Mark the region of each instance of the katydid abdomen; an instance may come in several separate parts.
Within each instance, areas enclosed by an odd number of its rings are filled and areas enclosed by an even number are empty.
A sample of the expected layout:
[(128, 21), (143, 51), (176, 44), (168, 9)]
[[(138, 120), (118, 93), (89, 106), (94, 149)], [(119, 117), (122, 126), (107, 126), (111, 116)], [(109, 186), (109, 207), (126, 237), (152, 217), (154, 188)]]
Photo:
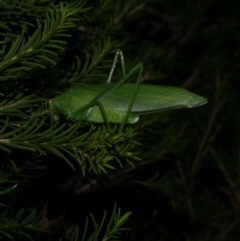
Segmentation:
[[(207, 99), (181, 88), (166, 86), (160, 86), (140, 84), (138, 87), (134, 102), (126, 122), (131, 124), (136, 123), (141, 115), (163, 111), (178, 108), (191, 108), (203, 105), (203, 104), (207, 103)], [(99, 96), (110, 88), (116, 84), (101, 84), (96, 85), (72, 89), (68, 91), (64, 94), (52, 100), (52, 105), (56, 107), (60, 111), (72, 119), (76, 119), (82, 121), (97, 123), (103, 123), (106, 121), (103, 115), (102, 111), (97, 103)], [(123, 123), (124, 118), (126, 115), (131, 101), (135, 92), (136, 84), (125, 83), (121, 85), (104, 99), (101, 103), (107, 118), (107, 121), (113, 123)]]

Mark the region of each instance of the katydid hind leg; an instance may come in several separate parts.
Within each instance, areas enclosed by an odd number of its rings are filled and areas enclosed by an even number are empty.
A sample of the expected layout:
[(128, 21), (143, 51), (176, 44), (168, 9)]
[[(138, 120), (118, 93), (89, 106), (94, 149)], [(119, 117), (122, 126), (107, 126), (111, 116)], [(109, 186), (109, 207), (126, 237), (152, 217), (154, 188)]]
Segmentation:
[[(72, 113), (72, 116), (78, 117), (81, 116), (85, 118), (81, 119), (83, 118), (79, 119), (80, 120), (87, 120), (90, 115), (91, 117), (91, 115), (96, 108), (99, 107), (99, 103), (101, 103), (103, 107), (104, 105), (104, 100), (105, 100), (129, 78), (129, 75), (127, 75), (119, 81), (118, 82), (111, 85), (106, 89), (100, 93), (92, 100), (86, 105), (75, 112)], [(127, 120), (127, 115), (125, 119), (124, 117), (124, 121)], [(133, 96), (134, 97), (135, 95), (136, 89)], [(130, 102), (131, 103), (135, 102), (134, 101), (134, 100)], [(131, 70), (130, 75), (132, 72)], [(127, 108), (130, 109), (132, 108)]]
[(136, 97), (137, 89), (140, 82), (140, 80), (142, 73), (142, 65), (141, 63), (137, 65), (119, 81), (118, 82), (111, 85), (105, 90), (100, 93), (92, 100), (86, 105), (78, 110), (74, 113), (72, 114), (75, 116), (80, 116), (84, 114), (82, 113), (86, 113), (85, 118), (83, 119), (87, 120), (87, 119), (98, 106), (99, 108), (99, 102), (103, 103), (104, 106), (104, 100), (106, 99), (117, 89), (126, 81), (128, 80), (130, 76), (132, 76), (138, 69), (139, 71), (137, 82), (137, 85), (133, 95), (133, 98), (128, 109), (128, 112), (125, 119), (124, 118), (125, 124), (128, 117), (128, 114), (131, 108), (131, 105), (133, 105), (135, 97)]
[[(125, 124), (126, 124), (133, 105), (136, 98), (137, 92), (140, 83), (141, 75), (142, 77), (143, 68), (142, 63), (137, 64), (127, 75), (126, 73), (125, 62), (123, 54), (121, 50), (119, 49), (118, 49), (115, 55), (113, 63), (109, 76), (107, 80), (107, 83), (110, 83), (111, 81), (114, 70), (119, 56), (120, 55), (121, 64), (123, 76), (123, 78), (116, 87), (117, 88), (114, 88), (112, 92), (110, 91), (108, 95), (106, 96), (108, 96), (113, 92), (122, 84), (131, 76), (136, 72), (138, 71), (138, 74), (136, 83), (136, 87), (133, 94), (133, 97), (130, 103), (123, 121), (120, 127), (120, 131), (122, 131), (123, 128)], [(102, 103), (103, 99), (102, 100), (98, 100), (99, 103)], [(103, 112), (105, 110), (101, 110), (103, 114)]]
[[(104, 100), (106, 99), (126, 81), (133, 75), (136, 73), (138, 73), (136, 84), (136, 87), (133, 93), (133, 96), (130, 102), (127, 111), (126, 109), (126, 114), (122, 123), (120, 127), (120, 131), (122, 131), (123, 128), (125, 124), (126, 124), (133, 105), (136, 98), (137, 92), (140, 82), (142, 74), (143, 68), (142, 63), (138, 63), (125, 77), (124, 76), (121, 80), (114, 84), (109, 86), (110, 87), (103, 91), (99, 94), (90, 102), (84, 107), (83, 107), (85, 110), (91, 108), (91, 111), (88, 111), (88, 116), (90, 116), (95, 109), (95, 108), (99, 106), (99, 104), (97, 103), (101, 102), (104, 108)], [(80, 108), (79, 113), (81, 113), (81, 109)]]
[[(86, 105), (78, 110), (74, 113), (71, 115), (76, 116), (84, 116), (84, 120), (85, 118), (86, 120), (99, 105), (100, 108), (99, 103), (102, 103), (104, 99), (105, 99), (112, 93), (122, 84), (128, 79), (126, 78), (125, 80), (126, 74), (126, 72), (124, 58), (122, 51), (119, 49), (118, 49), (115, 54), (115, 56), (113, 62), (107, 81), (107, 83), (110, 83), (112, 78), (113, 73), (117, 63), (119, 55), (120, 55), (121, 64), (122, 68), (123, 78), (122, 80), (113, 85), (109, 86), (109, 88), (104, 91), (100, 93), (91, 101)], [(83, 114), (86, 113), (88, 114)]]
[[(126, 114), (121, 125), (119, 130), (122, 131), (124, 126), (127, 122), (133, 105), (136, 98), (137, 92), (140, 82), (143, 70), (143, 68), (142, 63), (137, 64), (130, 72), (126, 74), (124, 64), (124, 59), (121, 51), (119, 50), (120, 51), (116, 53), (112, 69), (111, 70), (110, 75), (112, 75), (112, 71), (114, 70), (117, 60), (119, 54), (120, 54), (123, 71), (124, 77), (116, 83), (115, 83), (111, 85), (105, 90), (100, 93), (91, 101), (86, 105), (74, 113), (74, 116), (80, 116), (84, 113), (88, 113), (85, 117), (85, 121), (90, 116), (97, 107), (100, 107), (98, 103), (101, 103), (103, 109), (104, 107), (104, 100), (106, 99), (125, 82), (133, 75), (137, 73), (138, 73), (136, 82), (136, 86), (133, 93), (133, 96), (126, 111)], [(111, 76), (107, 79), (111, 80)]]
[(115, 54), (115, 55), (111, 69), (107, 80), (107, 83), (110, 83), (112, 78), (113, 73), (118, 60), (119, 54), (120, 56), (120, 58), (122, 70), (123, 77), (127, 76), (126, 75), (125, 63), (123, 54), (121, 50), (119, 49), (118, 49)]

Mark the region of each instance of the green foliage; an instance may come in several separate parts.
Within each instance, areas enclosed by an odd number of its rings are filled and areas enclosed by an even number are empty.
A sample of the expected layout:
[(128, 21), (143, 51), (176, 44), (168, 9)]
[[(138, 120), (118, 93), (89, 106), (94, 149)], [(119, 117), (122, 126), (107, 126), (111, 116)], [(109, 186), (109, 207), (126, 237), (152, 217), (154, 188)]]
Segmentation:
[[(70, 3), (61, 3), (56, 6), (50, 3), (44, 8), (46, 11), (43, 15), (41, 6), (35, 6), (33, 12), (31, 11), (32, 7), (27, 5), (25, 11), (36, 17), (37, 12), (41, 12), (39, 18), (36, 18), (36, 24), (26, 26), (19, 35), (11, 35), (11, 42), (5, 40), (10, 36), (4, 35), (5, 41), (2, 42), (2, 57), (0, 69), (2, 76), (1, 81), (5, 81), (1, 90), (4, 92), (1, 103), (1, 115), (7, 117), (2, 119), (1, 138), (1, 149), (6, 152), (11, 153), (11, 148), (18, 148), (22, 150), (37, 152), (44, 155), (51, 153), (62, 158), (74, 169), (73, 161), (77, 161), (83, 172), (94, 170), (95, 173), (102, 171), (106, 172), (106, 168), (114, 168), (109, 161), (116, 160), (122, 165), (119, 157), (127, 157), (126, 161), (130, 162), (129, 158), (133, 160), (138, 160), (131, 151), (137, 142), (133, 140), (135, 135), (131, 129), (127, 134), (118, 135), (114, 133), (109, 133), (103, 128), (91, 128), (86, 132), (78, 130), (80, 126), (78, 123), (68, 126), (64, 124), (57, 126), (52, 132), (46, 125), (51, 123), (50, 119), (42, 118), (46, 113), (50, 117), (43, 100), (35, 95), (28, 96), (24, 96), (30, 90), (26, 88), (19, 92), (14, 91), (6, 95), (10, 82), (13, 86), (10, 90), (15, 87), (22, 85), (26, 74), (33, 75), (43, 69), (50, 68), (53, 73), (59, 69), (58, 63), (60, 59), (58, 56), (63, 54), (67, 43), (65, 39), (71, 36), (68, 31), (74, 28), (77, 21), (84, 19), (84, 15), (90, 8), (85, 6), (85, 1), (77, 1)], [(94, 46), (92, 57), (85, 51), (85, 63), (81, 67), (81, 61), (77, 58), (77, 62), (72, 65), (71, 70), (60, 79), (57, 80), (60, 85), (54, 87), (54, 89), (61, 87), (61, 83), (65, 84), (72, 84), (77, 81), (86, 77), (91, 78), (91, 75), (97, 76), (102, 72), (97, 69), (98, 65), (102, 63), (104, 57), (114, 45), (107, 36), (103, 41)], [(29, 88), (35, 88), (35, 93), (40, 91), (38, 89), (38, 84)], [(36, 28), (33, 33), (26, 38), (26, 35), (32, 32), (31, 26)], [(9, 81), (18, 78), (14, 83)], [(71, 162), (67, 156), (72, 157)], [(105, 68), (104, 64), (101, 68)]]
[[(128, 218), (131, 214), (131, 212), (128, 212), (121, 216), (121, 212), (120, 207), (116, 212), (116, 205), (115, 205), (111, 216), (104, 234), (103, 235), (102, 240), (106, 241), (109, 240), (113, 240), (117, 239), (119, 234), (121, 233), (121, 231), (129, 230), (130, 229), (122, 228), (120, 227), (126, 222)], [(106, 216), (106, 212), (105, 210), (101, 223), (99, 224), (97, 224), (93, 215), (91, 214), (90, 214), (92, 221), (94, 224), (95, 230), (91, 236), (91, 238), (87, 240), (93, 241), (97, 241), (99, 237), (99, 235), (102, 229)], [(84, 234), (86, 233), (88, 220), (87, 222), (86, 220), (85, 230), (84, 228)], [(85, 235), (82, 238), (82, 240), (85, 240)]]
[[(60, 38), (67, 38), (71, 36), (66, 32), (75, 26), (76, 22), (79, 20), (76, 15), (80, 13), (84, 13), (88, 11), (87, 7), (83, 9), (84, 1), (79, 1), (78, 3), (66, 4), (60, 3), (59, 7), (52, 4), (45, 8), (46, 12), (44, 13), (36, 6), (27, 5), (28, 9), (18, 9), (18, 11), (26, 11), (36, 18), (33, 23), (27, 23), (26, 19), (19, 23), (28, 25), (21, 31), (21, 34), (10, 34), (12, 35), (3, 34), (5, 40), (1, 42), (2, 56), (0, 70), (2, 74), (0, 81), (8, 81), (21, 77), (21, 72), (28, 71), (26, 72), (31, 72), (31, 70), (45, 68), (50, 65), (55, 65), (56, 63), (53, 59), (64, 51), (63, 46), (67, 43)], [(29, 27), (33, 27), (36, 29), (32, 34)], [(8, 6), (12, 11), (16, 11), (13, 6)], [(8, 7), (5, 12), (4, 16), (8, 14)], [(3, 26), (5, 26), (6, 22), (2, 22)], [(14, 26), (19, 24), (12, 22)], [(33, 13), (32, 9), (37, 9)], [(36, 14), (40, 11), (40, 16)], [(13, 38), (9, 42), (9, 37)], [(26, 33), (28, 36), (26, 39)]]
[(24, 209), (22, 209), (16, 214), (15, 214), (8, 209), (5, 212), (0, 215), (1, 220), (0, 225), (0, 239), (5, 240), (15, 240), (14, 236), (15, 237), (23, 237), (27, 240), (31, 240), (32, 241), (31, 234), (30, 236), (29, 231), (35, 230), (36, 231), (44, 231), (39, 228), (38, 229), (39, 223), (39, 217), (38, 210), (34, 209), (26, 216)]
[[(122, 228), (122, 226), (128, 219), (132, 212), (128, 212), (123, 215), (121, 215), (121, 210), (119, 207), (118, 210), (116, 205), (117, 204), (115, 204), (109, 221), (107, 225), (107, 227), (103, 235), (100, 234), (102, 231), (104, 223), (106, 219), (106, 211), (105, 209), (104, 214), (100, 224), (97, 223), (93, 215), (91, 213), (90, 216), (94, 227), (94, 231), (91, 233), (90, 237), (87, 237), (88, 226), (89, 224), (88, 217), (86, 220), (85, 225), (82, 236), (81, 237), (81, 241), (87, 240), (92, 241), (97, 241), (101, 236), (101, 240), (105, 241), (109, 240), (114, 240), (118, 239), (118, 235), (123, 231), (127, 231), (130, 230), (126, 228)], [(76, 227), (76, 231), (74, 233), (71, 238), (71, 241), (77, 241), (80, 236), (78, 227)]]
[[(93, 126), (86, 132), (86, 128), (81, 131), (80, 127), (82, 123), (77, 123), (68, 128), (65, 128), (65, 124), (59, 126), (53, 130), (51, 127), (44, 132), (44, 120), (40, 121), (36, 119), (33, 122), (30, 117), (29, 121), (21, 125), (20, 123), (14, 125), (9, 123), (9, 118), (7, 118), (2, 129), (5, 132), (0, 135), (1, 141), (0, 149), (8, 153), (12, 153), (11, 149), (15, 148), (23, 150), (37, 152), (42, 155), (47, 155), (47, 153), (51, 153), (65, 160), (69, 164), (71, 168), (75, 169), (75, 162), (80, 166), (83, 174), (92, 170), (96, 173), (104, 172), (107, 173), (106, 168), (114, 169), (111, 163), (112, 160), (116, 160), (122, 167), (121, 160), (122, 156), (129, 164), (133, 160), (139, 160), (135, 153), (131, 151), (136, 144), (138, 144), (135, 139), (135, 133), (132, 128), (127, 129), (126, 133), (118, 133), (116, 127), (115, 130), (110, 132), (105, 126), (100, 126), (97, 128)], [(5, 129), (9, 128), (8, 133)]]
[[(93, 7), (84, 1), (68, 1), (57, 4), (50, 1), (26, 1), (23, 5), (19, 2), (10, 2), (4, 1), (0, 6), (2, 13), (0, 23), (1, 33), (0, 46), (0, 84), (1, 88), (0, 103), (0, 150), (4, 161), (1, 174), (1, 211), (0, 238), (13, 240), (17, 237), (33, 240), (33, 231), (37, 233), (46, 230), (38, 208), (34, 207), (30, 200), (25, 205), (25, 198), (21, 201), (26, 208), (21, 208), (12, 201), (18, 199), (20, 191), (28, 192), (34, 185), (34, 181), (30, 186), (26, 181), (34, 180), (38, 174), (50, 165), (43, 162), (45, 156), (51, 154), (66, 161), (70, 167), (80, 169), (83, 176), (88, 172), (103, 173), (116, 168), (115, 162), (121, 167), (127, 164), (133, 165), (132, 161), (138, 161), (137, 153), (132, 151), (135, 145), (138, 145), (133, 128), (128, 128), (120, 134), (115, 126), (110, 133), (105, 126), (86, 126), (80, 123), (74, 123), (65, 120), (51, 127), (51, 118), (46, 97), (54, 97), (58, 94), (75, 85), (97, 78), (102, 78), (106, 76), (105, 70), (110, 68), (111, 61), (106, 59), (107, 54), (117, 45), (106, 34), (96, 41), (92, 41), (91, 46), (87, 47), (88, 40), (82, 47), (83, 53), (76, 56), (69, 62), (65, 60), (69, 57), (69, 40), (77, 29), (79, 22), (85, 23), (89, 21), (87, 15)], [(120, 218), (120, 209), (117, 214), (112, 216), (105, 237), (108, 239), (119, 233), (121, 226), (129, 216), (129, 212)], [(102, 225), (95, 235), (96, 241)], [(45, 163), (41, 167), (38, 163)]]

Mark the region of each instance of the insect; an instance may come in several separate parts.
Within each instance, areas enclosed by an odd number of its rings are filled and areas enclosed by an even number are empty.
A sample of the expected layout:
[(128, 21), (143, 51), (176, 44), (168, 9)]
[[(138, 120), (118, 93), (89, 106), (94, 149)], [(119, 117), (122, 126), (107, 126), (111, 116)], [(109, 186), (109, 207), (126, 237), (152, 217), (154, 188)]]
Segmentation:
[[(203, 97), (181, 88), (168, 86), (160, 86), (140, 84), (140, 80), (142, 76), (143, 68), (142, 63), (137, 64), (130, 72), (126, 73), (124, 59), (121, 50), (117, 50), (107, 81), (107, 83), (71, 89), (65, 93), (51, 100), (50, 104), (55, 110), (56, 108), (57, 115), (61, 113), (71, 119), (93, 123), (117, 123), (121, 124), (120, 129), (121, 132), (125, 124), (134, 124), (139, 120), (139, 116), (141, 115), (163, 111), (178, 108), (193, 108), (207, 103), (207, 99)], [(123, 78), (116, 83), (111, 83), (112, 76), (119, 56), (120, 56), (123, 75)], [(133, 74), (137, 74), (137, 79), (135, 84), (131, 83), (125, 83)]]

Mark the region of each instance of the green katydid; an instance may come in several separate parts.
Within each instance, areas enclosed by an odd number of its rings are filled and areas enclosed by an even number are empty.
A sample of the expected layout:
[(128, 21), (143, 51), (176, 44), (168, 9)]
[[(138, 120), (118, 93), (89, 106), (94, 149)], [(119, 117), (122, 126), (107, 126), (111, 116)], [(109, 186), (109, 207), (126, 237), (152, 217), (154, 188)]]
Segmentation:
[[(106, 83), (90, 86), (71, 89), (65, 93), (51, 100), (51, 106), (55, 108), (59, 114), (60, 113), (65, 114), (68, 118), (93, 123), (121, 123), (120, 130), (121, 132), (125, 124), (133, 124), (137, 122), (140, 115), (148, 114), (176, 108), (193, 108), (207, 103), (207, 99), (203, 97), (190, 92), (184, 89), (176, 87), (140, 84), (140, 80), (142, 76), (143, 68), (141, 63), (137, 64), (129, 73), (126, 73), (124, 59), (122, 52), (119, 49), (116, 53), (110, 73)], [(114, 84), (110, 83), (119, 55), (120, 55), (123, 77), (121, 80)], [(129, 83), (125, 83), (132, 75), (137, 73), (137, 79), (135, 84)]]

